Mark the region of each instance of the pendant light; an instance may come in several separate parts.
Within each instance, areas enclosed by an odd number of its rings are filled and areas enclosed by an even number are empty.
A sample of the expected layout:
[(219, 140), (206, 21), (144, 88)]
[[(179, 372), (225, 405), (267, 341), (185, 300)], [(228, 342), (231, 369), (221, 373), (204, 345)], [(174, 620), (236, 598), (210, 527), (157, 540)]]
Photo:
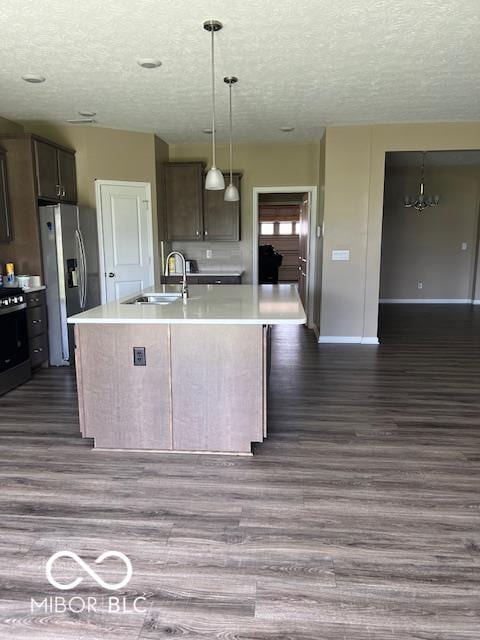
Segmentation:
[(215, 32), (221, 30), (223, 26), (222, 23), (216, 20), (208, 20), (203, 23), (203, 28), (211, 33), (211, 63), (212, 85), (212, 165), (207, 174), (205, 182), (205, 190), (223, 190), (225, 186), (224, 178), (222, 173), (216, 166), (216, 149), (215, 138), (216, 134), (215, 127), (215, 69), (214, 46), (214, 36)]
[(437, 206), (440, 201), (440, 196), (438, 195), (429, 196), (425, 195), (425, 161), (427, 152), (423, 151), (422, 154), (422, 159), (420, 177), (419, 194), (416, 196), (405, 196), (404, 201), (404, 207), (409, 208), (415, 208), (421, 214), (426, 208)]
[(232, 85), (238, 82), (238, 78), (234, 76), (224, 77), (224, 82), (229, 85), (229, 165), (230, 181), (228, 186), (225, 191), (224, 200), (230, 202), (239, 201), (239, 193), (237, 188), (233, 183), (233, 129), (232, 106)]

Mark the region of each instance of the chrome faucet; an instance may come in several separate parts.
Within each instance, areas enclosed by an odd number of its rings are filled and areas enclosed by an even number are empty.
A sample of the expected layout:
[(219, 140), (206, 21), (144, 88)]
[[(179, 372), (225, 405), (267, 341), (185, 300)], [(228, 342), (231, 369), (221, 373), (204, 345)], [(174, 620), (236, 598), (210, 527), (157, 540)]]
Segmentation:
[(177, 251), (171, 251), (168, 255), (166, 259), (164, 275), (169, 276), (170, 275), (169, 260), (172, 256), (177, 255), (179, 256), (182, 262), (182, 297), (185, 302), (188, 298), (188, 288), (186, 270), (186, 261), (184, 256), (181, 252)]

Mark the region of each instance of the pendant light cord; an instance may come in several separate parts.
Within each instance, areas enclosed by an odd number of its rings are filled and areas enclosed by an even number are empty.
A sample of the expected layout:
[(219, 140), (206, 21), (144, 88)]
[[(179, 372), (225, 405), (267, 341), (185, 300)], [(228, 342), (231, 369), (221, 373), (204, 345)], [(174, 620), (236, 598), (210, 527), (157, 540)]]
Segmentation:
[(420, 195), (424, 195), (425, 179), (425, 152), (422, 152), (422, 159), (421, 174)]
[(216, 168), (216, 155), (215, 148), (216, 144), (215, 127), (215, 74), (214, 39), (214, 30), (212, 27), (211, 36), (211, 60), (212, 82), (212, 143), (213, 147), (212, 152), (213, 167)]
[(233, 118), (232, 113), (232, 84), (230, 81), (229, 86), (229, 116), (230, 138), (230, 147), (229, 151), (230, 161), (230, 185), (233, 181), (233, 127), (232, 122)]

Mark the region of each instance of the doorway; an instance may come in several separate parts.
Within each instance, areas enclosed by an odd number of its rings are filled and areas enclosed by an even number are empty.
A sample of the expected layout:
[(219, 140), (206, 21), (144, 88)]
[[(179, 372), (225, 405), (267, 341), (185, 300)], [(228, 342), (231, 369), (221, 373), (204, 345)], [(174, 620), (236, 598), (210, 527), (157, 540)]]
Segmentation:
[(307, 315), (307, 325), (313, 329), (313, 306), (314, 294), (316, 222), (317, 191), (316, 187), (264, 187), (254, 188), (253, 217), (253, 284), (296, 284)]
[(152, 219), (151, 188), (149, 183), (97, 180), (96, 187), (97, 218), (98, 222), (100, 269), (104, 276), (100, 278), (102, 303), (110, 302), (135, 293), (154, 284), (153, 242)]
[(394, 335), (419, 333), (425, 338), (432, 338), (444, 329), (453, 317), (461, 318), (463, 312), (467, 314), (477, 299), (480, 285), (478, 256), (479, 250), (480, 166), (480, 151), (472, 150), (454, 151), (432, 151), (390, 152), (386, 154), (380, 279), (379, 332), (380, 342), (388, 341)]

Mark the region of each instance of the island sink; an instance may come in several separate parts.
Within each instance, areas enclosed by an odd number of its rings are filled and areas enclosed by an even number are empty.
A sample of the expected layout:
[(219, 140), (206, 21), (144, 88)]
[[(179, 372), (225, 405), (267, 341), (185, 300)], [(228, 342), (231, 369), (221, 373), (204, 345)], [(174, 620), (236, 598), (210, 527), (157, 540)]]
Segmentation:
[(133, 298), (122, 303), (123, 304), (152, 304), (163, 305), (170, 304), (177, 301), (182, 299), (182, 293), (168, 292), (166, 293), (153, 293), (144, 295), (136, 296)]

